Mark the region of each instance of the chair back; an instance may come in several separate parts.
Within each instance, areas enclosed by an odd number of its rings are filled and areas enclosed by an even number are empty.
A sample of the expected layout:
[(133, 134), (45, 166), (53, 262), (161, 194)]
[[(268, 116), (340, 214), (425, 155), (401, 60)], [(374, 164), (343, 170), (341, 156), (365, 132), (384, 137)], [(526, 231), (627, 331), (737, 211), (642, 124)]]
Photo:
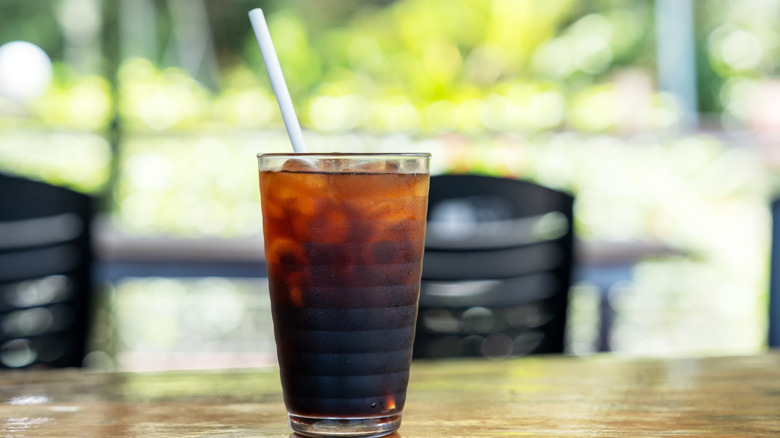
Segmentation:
[(773, 348), (780, 347), (780, 199), (776, 199), (771, 202), (772, 230), (771, 237), (770, 274), (768, 317), (768, 346)]
[(92, 289), (91, 269), (92, 263), (90, 229), (93, 204), (90, 196), (64, 188), (8, 175), (0, 174), (0, 367), (5, 368), (81, 366), (85, 354), (89, 323), (89, 306)]
[(566, 314), (573, 261), (573, 196), (523, 180), (475, 175), (438, 175), (431, 177), (423, 274), (414, 353), (414, 358), (434, 358), (468, 356), (499, 358), (536, 353), (562, 353), (564, 349)]

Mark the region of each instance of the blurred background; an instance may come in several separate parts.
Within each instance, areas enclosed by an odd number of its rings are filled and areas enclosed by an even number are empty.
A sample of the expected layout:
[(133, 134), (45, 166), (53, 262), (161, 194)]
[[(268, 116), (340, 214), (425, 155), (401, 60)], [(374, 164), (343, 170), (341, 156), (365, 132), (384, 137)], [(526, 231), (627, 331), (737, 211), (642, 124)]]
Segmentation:
[(311, 151), (432, 151), (434, 173), (467, 172), (523, 178), (574, 194), (579, 261), (571, 294), (567, 350), (576, 355), (608, 350), (626, 354), (746, 353), (766, 348), (766, 318), (771, 217), (768, 206), (776, 192), (780, 150), (780, 69), (780, 0), (549, 0), (251, 0), (1, 0), (0, 5), (0, 170), (87, 192), (100, 200), (95, 228), (99, 287), (89, 366), (123, 370), (264, 365), (275, 363), (268, 299), (263, 272), (255, 153), (291, 150), (247, 16), (251, 8), (262, 6)]

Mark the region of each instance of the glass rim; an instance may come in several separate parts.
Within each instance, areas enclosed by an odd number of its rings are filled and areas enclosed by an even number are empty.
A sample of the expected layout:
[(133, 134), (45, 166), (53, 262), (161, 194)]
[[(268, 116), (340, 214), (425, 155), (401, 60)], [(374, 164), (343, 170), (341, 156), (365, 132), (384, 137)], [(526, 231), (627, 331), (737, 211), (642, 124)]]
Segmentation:
[(317, 152), (297, 153), (289, 152), (291, 153), (257, 153), (257, 158), (285, 158), (306, 157), (310, 158), (323, 157), (330, 158), (334, 157), (351, 158), (356, 158), (358, 159), (362, 157), (369, 158), (391, 157), (408, 158), (430, 158), (432, 153), (426, 152), (360, 152), (356, 153), (344, 152), (316, 153)]

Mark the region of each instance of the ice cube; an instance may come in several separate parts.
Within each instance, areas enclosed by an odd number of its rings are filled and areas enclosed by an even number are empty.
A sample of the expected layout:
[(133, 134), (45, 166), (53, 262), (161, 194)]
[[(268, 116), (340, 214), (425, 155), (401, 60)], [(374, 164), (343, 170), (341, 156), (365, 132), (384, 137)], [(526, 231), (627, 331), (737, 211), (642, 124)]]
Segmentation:
[(319, 169), (313, 165), (309, 162), (303, 159), (289, 159), (283, 163), (281, 170), (288, 172), (315, 172)]
[(286, 238), (276, 238), (270, 243), (267, 257), (267, 261), (275, 263), (279, 263), (287, 265), (299, 266), (304, 264), (305, 260), (303, 252), (300, 246), (293, 240)]
[(347, 165), (347, 161), (342, 159), (330, 158), (322, 159), (317, 162), (317, 165), (320, 170), (328, 172), (339, 172), (343, 170)]
[(303, 307), (304, 303), (303, 294), (300, 287), (296, 285), (297, 286), (291, 286), (289, 292), (290, 296), (290, 300), (294, 306), (299, 307)]
[(396, 173), (399, 171), (400, 167), (399, 163), (395, 161), (371, 161), (373, 162), (368, 162), (356, 164), (349, 167), (349, 171), (364, 173)]

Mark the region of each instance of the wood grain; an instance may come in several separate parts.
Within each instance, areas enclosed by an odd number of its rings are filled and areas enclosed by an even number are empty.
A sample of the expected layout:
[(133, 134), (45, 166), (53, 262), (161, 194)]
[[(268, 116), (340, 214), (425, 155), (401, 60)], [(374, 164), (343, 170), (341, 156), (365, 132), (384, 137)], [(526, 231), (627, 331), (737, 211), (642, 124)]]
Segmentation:
[[(780, 351), (748, 356), (650, 359), (628, 359), (610, 355), (583, 357), (538, 356), (495, 362), (483, 360), (452, 360), (437, 362), (414, 361), (404, 421), (396, 437), (505, 437), (518, 436), (551, 437), (780, 437)], [(0, 436), (63, 437), (290, 437), (276, 369), (146, 373), (95, 373), (76, 370), (10, 371), (0, 372)]]

